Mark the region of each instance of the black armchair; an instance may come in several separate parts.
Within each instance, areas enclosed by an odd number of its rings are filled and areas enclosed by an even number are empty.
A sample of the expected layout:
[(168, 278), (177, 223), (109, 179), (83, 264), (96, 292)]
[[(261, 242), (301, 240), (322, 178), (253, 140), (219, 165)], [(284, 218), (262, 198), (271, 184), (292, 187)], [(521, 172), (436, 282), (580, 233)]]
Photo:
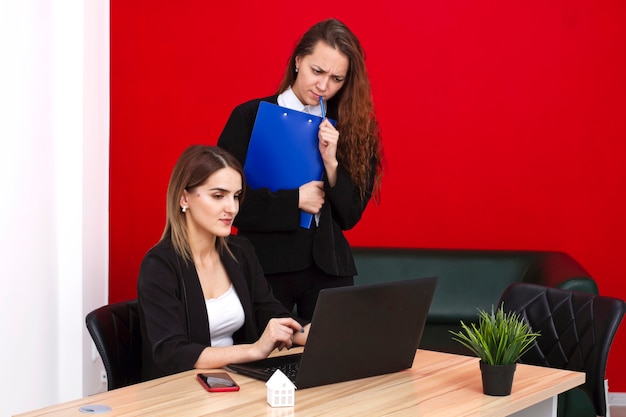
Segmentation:
[[(587, 394), (598, 416), (607, 416), (607, 403), (604, 380), (607, 360), (611, 344), (625, 311), (625, 304), (623, 300), (609, 297), (548, 287), (525, 283), (513, 283), (503, 292), (498, 305), (503, 305), (505, 311), (515, 311), (527, 319), (532, 329), (541, 333), (532, 349), (520, 359), (524, 363), (585, 372), (587, 381), (580, 388)], [(562, 398), (559, 398), (559, 415), (564, 415)], [(568, 410), (567, 415), (572, 415)]]
[(103, 306), (89, 313), (86, 317), (86, 326), (102, 359), (107, 374), (108, 390), (114, 389), (133, 384), (141, 381), (141, 340), (140, 323), (137, 300), (127, 301)]

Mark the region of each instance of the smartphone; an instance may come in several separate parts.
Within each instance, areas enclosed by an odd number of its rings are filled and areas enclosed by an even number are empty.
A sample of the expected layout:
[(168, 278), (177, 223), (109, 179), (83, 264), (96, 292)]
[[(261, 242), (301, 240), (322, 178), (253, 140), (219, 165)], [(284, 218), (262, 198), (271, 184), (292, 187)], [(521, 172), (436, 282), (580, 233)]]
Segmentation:
[(212, 392), (218, 392), (239, 391), (240, 388), (234, 380), (225, 372), (215, 372), (213, 373), (201, 373), (197, 374), (197, 378), (207, 391)]

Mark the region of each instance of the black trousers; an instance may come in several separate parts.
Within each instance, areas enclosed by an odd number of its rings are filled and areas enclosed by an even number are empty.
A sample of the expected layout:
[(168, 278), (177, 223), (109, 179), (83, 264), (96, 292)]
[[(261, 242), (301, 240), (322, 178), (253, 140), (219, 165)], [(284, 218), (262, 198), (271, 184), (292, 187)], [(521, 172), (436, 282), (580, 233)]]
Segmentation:
[(275, 297), (291, 312), (295, 306), (297, 316), (308, 321), (312, 318), (319, 292), (325, 288), (330, 288), (354, 285), (354, 276), (340, 276), (330, 275), (324, 272), (314, 265), (304, 270), (292, 272), (267, 274), (266, 277), (271, 287)]

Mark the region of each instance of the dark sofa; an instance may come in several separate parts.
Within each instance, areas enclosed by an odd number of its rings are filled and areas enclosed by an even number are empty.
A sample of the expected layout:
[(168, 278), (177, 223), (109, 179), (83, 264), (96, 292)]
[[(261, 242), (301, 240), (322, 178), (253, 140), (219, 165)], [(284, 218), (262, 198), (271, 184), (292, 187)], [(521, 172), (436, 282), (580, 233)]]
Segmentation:
[[(469, 323), (476, 322), (478, 309), (489, 311), (497, 304), (505, 288), (511, 283), (521, 281), (591, 293), (598, 294), (597, 285), (590, 275), (579, 263), (566, 253), (546, 251), (431, 249), (354, 247), (353, 252), (358, 272), (355, 278), (355, 285), (413, 278), (425, 276), (438, 276), (438, 283), (430, 309), (420, 348), (462, 354), (470, 354), (468, 350), (451, 338), (450, 330), (460, 331), (460, 320)], [(575, 416), (584, 415), (590, 404), (582, 393), (570, 392), (559, 397), (559, 415), (573, 416), (571, 410), (576, 410)], [(563, 415), (564, 408), (570, 411)]]
[(478, 308), (490, 311), (491, 307), (496, 305), (503, 291), (510, 283), (521, 281), (598, 294), (596, 283), (579, 263), (566, 253), (543, 251), (459, 250), (439, 249), (373, 248), (355, 247), (353, 251), (358, 271), (355, 281), (355, 285), (428, 276), (438, 276), (438, 282), (420, 348), (456, 353), (467, 353), (460, 344), (451, 339), (449, 330), (458, 330), (460, 319), (467, 323), (476, 322)]

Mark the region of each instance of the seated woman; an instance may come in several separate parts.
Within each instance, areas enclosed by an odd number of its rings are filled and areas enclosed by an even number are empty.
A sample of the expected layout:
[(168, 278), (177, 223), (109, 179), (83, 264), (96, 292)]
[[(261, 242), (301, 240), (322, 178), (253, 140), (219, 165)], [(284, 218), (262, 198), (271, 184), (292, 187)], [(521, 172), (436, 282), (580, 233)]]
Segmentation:
[(289, 348), (294, 344), (305, 345), (309, 325), (302, 326), (274, 297), (251, 245), (245, 238), (230, 235), (233, 222), (244, 194), (243, 170), (239, 162), (220, 147), (190, 146), (183, 152), (173, 169), (167, 192), (166, 225), (161, 239), (145, 256), (141, 265), (137, 286), (142, 330), (142, 377), (146, 380), (194, 368), (219, 368), (228, 364), (244, 362), (266, 358), (273, 349)]

